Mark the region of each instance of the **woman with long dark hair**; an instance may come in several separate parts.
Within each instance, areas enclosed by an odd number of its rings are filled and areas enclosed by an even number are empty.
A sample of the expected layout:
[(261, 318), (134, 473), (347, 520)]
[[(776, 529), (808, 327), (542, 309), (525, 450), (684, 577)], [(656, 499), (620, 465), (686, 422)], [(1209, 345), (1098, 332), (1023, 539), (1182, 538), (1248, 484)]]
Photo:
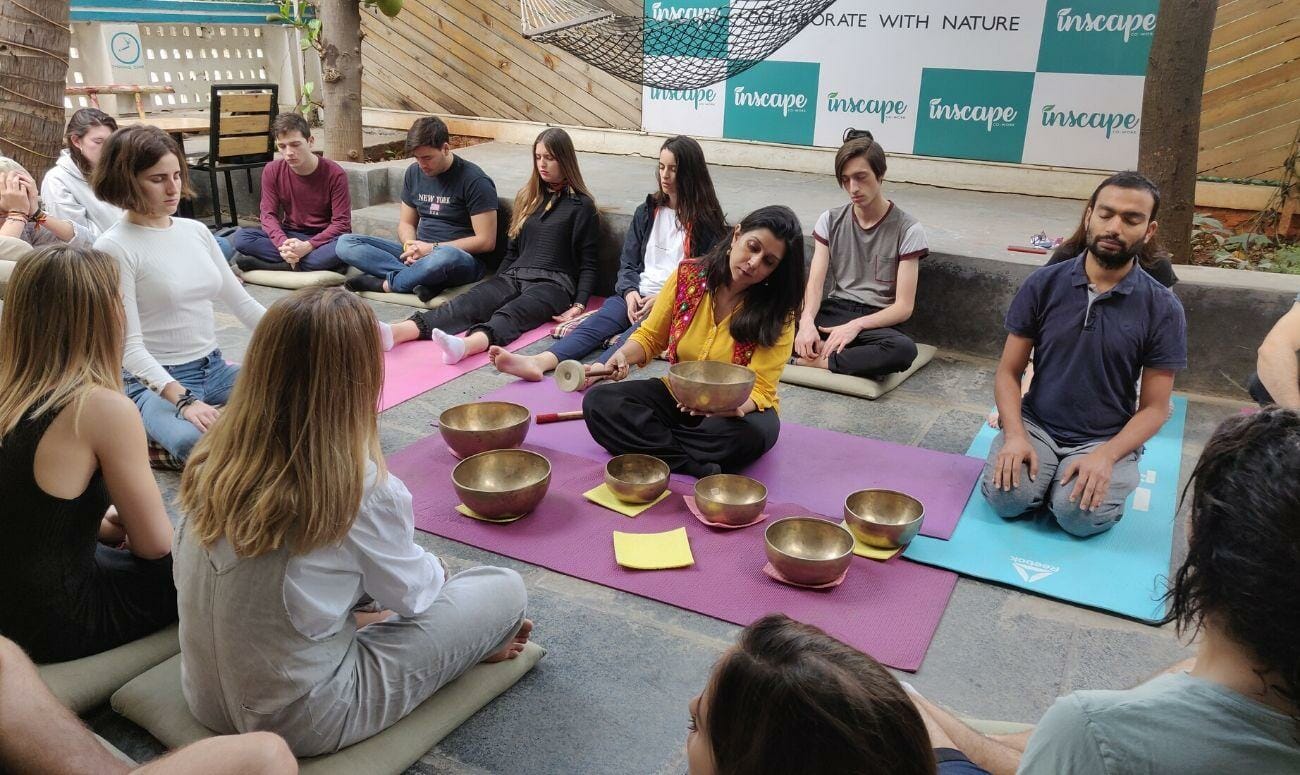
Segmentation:
[(706, 254), (724, 234), (726, 225), (701, 148), (693, 138), (681, 135), (666, 139), (660, 150), (656, 176), (657, 187), (635, 211), (623, 245), (615, 295), (606, 300), (601, 308), (543, 353), (529, 356), (515, 354), (495, 345), (488, 351), (497, 370), (536, 382), (563, 360), (583, 358), (612, 337), (619, 337), (600, 360), (607, 360), (649, 313), (665, 281), (683, 258)]
[(715, 360), (746, 366), (757, 375), (749, 400), (732, 412), (701, 416), (678, 405), (663, 380), (639, 380), (597, 387), (583, 398), (586, 423), (595, 440), (612, 454), (638, 452), (662, 458), (675, 471), (697, 476), (741, 469), (773, 447), (779, 434), (777, 382), (792, 353), (795, 321), (800, 307), (805, 275), (803, 233), (794, 211), (784, 206), (767, 206), (748, 215), (703, 258), (683, 260), (662, 289), (663, 302), (655, 304), (642, 326), (609, 358), (610, 380), (623, 380), (632, 366), (643, 366), (666, 349), (668, 361)]
[(68, 122), (64, 137), (66, 146), (53, 167), (48, 170), (41, 183), (41, 198), (45, 209), (50, 215), (70, 221), (78, 227), (77, 232), (89, 244), (121, 219), (124, 210), (96, 197), (91, 187), (91, 179), (107, 139), (118, 127), (116, 119), (96, 108), (81, 108), (73, 113)]
[(596, 284), (597, 266), (598, 215), (595, 203), (583, 180), (571, 138), (563, 129), (551, 128), (540, 133), (535, 141), (532, 175), (516, 195), (509, 230), (510, 244), (496, 275), (445, 304), (390, 327), (380, 326), (386, 348), (415, 339), (432, 339), (442, 351), (443, 363), (452, 364), (495, 345), (508, 345), (526, 331), (548, 321), (567, 322), (581, 314)]
[(797, 622), (781, 614), (771, 614), (749, 625), (716, 665), (704, 691), (691, 701), (686, 750), (688, 775), (784, 775), (794, 773), (849, 775), (934, 775), (948, 770), (936, 763), (937, 754), (956, 755), (969, 767), (960, 753), (934, 749), (923, 717), (898, 681), (874, 659), (811, 626)]

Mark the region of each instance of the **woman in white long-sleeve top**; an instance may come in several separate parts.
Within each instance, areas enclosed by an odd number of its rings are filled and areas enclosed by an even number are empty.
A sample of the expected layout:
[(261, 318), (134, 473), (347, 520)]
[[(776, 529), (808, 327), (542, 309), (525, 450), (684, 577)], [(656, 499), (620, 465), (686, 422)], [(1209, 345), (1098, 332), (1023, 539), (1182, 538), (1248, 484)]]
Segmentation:
[(124, 217), (98, 238), (94, 246), (119, 260), (126, 329), (124, 361), (126, 393), (139, 406), (148, 435), (178, 458), (185, 459), (198, 439), (219, 419), (219, 407), (227, 402), (239, 368), (225, 361), (216, 344), (213, 302), (220, 299), (248, 329), (254, 329), (266, 309), (250, 296), (235, 277), (212, 234), (199, 221), (173, 217), (182, 196), (190, 195), (188, 172), (183, 153), (174, 140), (158, 128), (143, 125), (124, 128), (110, 135), (94, 172), (92, 187), (97, 198), (126, 210)]
[(378, 441), (377, 403), (383, 379), (382, 352), (376, 318), (367, 304), (341, 288), (311, 288), (276, 301), (253, 336), (229, 412), (197, 445), (181, 479), (180, 502), (184, 514), (175, 549), (184, 693), (191, 711), (205, 726), (223, 733), (258, 729), (280, 734), (299, 757), (332, 752), (382, 731), (476, 663), (516, 658), (528, 639), (533, 623), (524, 618), (527, 595), (520, 575), (504, 568), (478, 567), (450, 576), (438, 559), (415, 543), (412, 497), (401, 481), (386, 472)]

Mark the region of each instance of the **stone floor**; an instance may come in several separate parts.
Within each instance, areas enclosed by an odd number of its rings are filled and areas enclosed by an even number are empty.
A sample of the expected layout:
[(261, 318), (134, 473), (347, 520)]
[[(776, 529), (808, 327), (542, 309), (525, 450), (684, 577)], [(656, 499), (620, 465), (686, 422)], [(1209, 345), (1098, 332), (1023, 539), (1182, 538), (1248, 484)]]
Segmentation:
[[(481, 562), (516, 568), (527, 579), (536, 638), (550, 653), (532, 673), (427, 753), (411, 773), (683, 773), (688, 700), (703, 686), (711, 665), (739, 631), (733, 625), (418, 532), (417, 541), (446, 559), (454, 571)], [(1148, 626), (976, 581), (960, 580), (921, 670), (907, 679), (929, 697), (963, 714), (1028, 722), (1035, 721), (1058, 695), (1077, 689), (1127, 687), (1186, 654), (1171, 628)], [(945, 352), (885, 399), (870, 402), (782, 384), (784, 419), (949, 452), (963, 453), (991, 403), (994, 363)], [(487, 366), (383, 413), (380, 424), (384, 451), (390, 454), (432, 432), (428, 423), (445, 407), (472, 400), (508, 381)], [(1238, 411), (1242, 404), (1190, 395), (1183, 463), (1183, 479), (1217, 423)], [(138, 759), (150, 758), (162, 750), (156, 741), (107, 709), (92, 717), (95, 730)], [(240, 359), (249, 335), (231, 315), (218, 311), (219, 339), (228, 358)], [(394, 321), (410, 314), (407, 308), (375, 303), (380, 319)], [(285, 292), (249, 286), (254, 296), (268, 305)], [(179, 479), (172, 473), (158, 476), (170, 503)], [(1175, 563), (1184, 550), (1180, 524)], [(524, 350), (531, 353), (545, 348), (545, 340)]]

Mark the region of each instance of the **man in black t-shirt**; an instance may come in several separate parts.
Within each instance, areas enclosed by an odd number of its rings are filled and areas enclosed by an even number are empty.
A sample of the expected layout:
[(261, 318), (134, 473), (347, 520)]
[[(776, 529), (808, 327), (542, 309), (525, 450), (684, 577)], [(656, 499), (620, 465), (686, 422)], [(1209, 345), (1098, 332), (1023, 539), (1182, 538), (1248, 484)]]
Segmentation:
[(496, 245), (498, 195), (492, 180), (475, 164), (452, 153), (448, 129), (441, 119), (431, 116), (418, 119), (407, 133), (406, 150), (417, 161), (408, 167), (404, 178), (398, 232), (399, 242), (376, 237), (353, 234), (340, 238), (337, 250), (341, 260), (365, 273), (348, 281), (349, 290), (413, 293), (424, 303), (449, 287), (476, 282), (485, 274), (485, 264), (478, 256), (492, 252)]

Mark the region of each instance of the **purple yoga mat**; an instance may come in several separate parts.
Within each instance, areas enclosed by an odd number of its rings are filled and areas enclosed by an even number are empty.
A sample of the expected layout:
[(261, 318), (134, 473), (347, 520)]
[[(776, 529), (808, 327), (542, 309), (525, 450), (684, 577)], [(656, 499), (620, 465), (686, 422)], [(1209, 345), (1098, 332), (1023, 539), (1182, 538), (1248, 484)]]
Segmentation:
[[(982, 470), (983, 460), (790, 423), (783, 423), (775, 447), (742, 472), (766, 484), (771, 499), (803, 504), (818, 513), (840, 518), (845, 497), (855, 490), (877, 487), (901, 490), (921, 500), (926, 514), (920, 533), (943, 540), (950, 538)], [(516, 382), (486, 394), (483, 399), (520, 403), (538, 413), (581, 409), (582, 393), (562, 393), (550, 379), (539, 383)], [(610, 455), (594, 441), (580, 420), (531, 427), (528, 442), (602, 461)]]
[[(460, 501), (449, 481), (456, 460), (436, 434), (412, 445), (387, 459), (390, 470), (404, 482), (414, 496), (415, 524), (421, 530), (583, 579), (743, 625), (773, 611), (818, 626), (894, 668), (913, 671), (919, 667), (954, 588), (957, 574), (897, 558), (881, 563), (854, 556), (844, 584), (829, 590), (806, 590), (788, 586), (765, 576), (764, 528), (778, 517), (811, 513), (801, 505), (770, 503), (768, 521), (747, 529), (715, 530), (700, 523), (687, 509), (681, 494), (692, 492), (688, 484), (673, 482), (673, 495), (632, 519), (589, 502), (581, 494), (603, 482), (603, 462), (527, 444), (552, 462), (552, 480), (547, 495), (536, 510), (517, 522), (498, 526), (461, 516), (453, 510)], [(635, 571), (622, 568), (614, 560), (612, 532), (655, 533), (685, 526), (696, 563), (689, 568), (660, 571)]]

